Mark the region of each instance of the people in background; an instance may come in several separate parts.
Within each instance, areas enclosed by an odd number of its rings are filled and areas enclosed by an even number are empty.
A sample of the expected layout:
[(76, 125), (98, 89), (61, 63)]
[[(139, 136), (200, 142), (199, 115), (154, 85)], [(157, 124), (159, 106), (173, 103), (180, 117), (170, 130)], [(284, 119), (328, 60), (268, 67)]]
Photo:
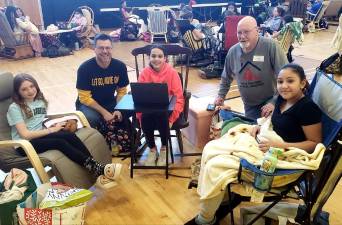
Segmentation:
[(140, 19), (140, 17), (136, 15), (133, 14), (132, 9), (129, 9), (127, 6), (126, 0), (122, 0), (121, 3), (121, 8), (120, 10), (124, 20), (127, 21), (132, 22), (130, 23), (136, 24), (139, 28), (139, 33), (138, 35), (142, 33), (147, 31), (147, 28), (145, 24), (144, 20)]
[(178, 27), (180, 32), (183, 37), (185, 33), (190, 30), (192, 33), (196, 41), (197, 40), (201, 40), (205, 38), (206, 37), (204, 33), (200, 30), (199, 25), (196, 29), (195, 25), (197, 25), (197, 23), (193, 24), (193, 15), (191, 11), (186, 12), (188, 13), (181, 13), (181, 18), (189, 21), (191, 23), (184, 25)]
[(5, 13), (8, 21), (13, 31), (13, 32), (18, 35), (15, 35), (17, 40), (16, 41), (20, 43), (24, 41), (23, 36), (19, 34), (21, 34), (25, 32), (28, 33), (28, 38), (36, 57), (40, 57), (43, 50), (41, 40), (39, 36), (39, 31), (37, 27), (31, 22), (29, 17), (25, 16), (24, 12), (20, 8), (12, 6), (8, 6)]
[[(303, 68), (295, 64), (288, 64), (282, 67), (277, 78), (277, 88), (279, 95), (276, 100), (274, 111), (271, 118), (273, 129), (284, 141), (262, 138), (258, 146), (261, 151), (266, 152), (271, 146), (281, 148), (295, 147), (306, 151), (311, 152), (315, 149), (316, 145), (322, 141), (322, 137), (321, 112), (319, 108), (311, 99), (305, 95), (308, 85)], [(222, 219), (241, 202), (241, 196), (234, 193), (229, 201), (226, 189), (221, 190), (219, 194), (211, 198), (201, 198), (200, 203), (200, 210), (198, 215), (185, 225), (193, 225), (216, 224)], [(218, 165), (209, 160), (206, 162), (202, 162), (201, 171), (212, 171), (212, 168), (221, 168), (221, 172), (225, 170), (224, 166)], [(250, 134), (254, 137), (259, 133), (260, 126), (254, 126), (249, 129)], [(213, 150), (209, 148), (205, 149), (202, 155), (207, 155), (206, 150)], [(207, 184), (204, 182), (198, 185), (203, 185), (201, 188)], [(216, 160), (221, 155), (216, 155)], [(215, 171), (219, 173), (217, 169)]]
[(240, 15), (237, 10), (236, 6), (234, 2), (228, 2), (226, 9), (222, 14), (221, 18), (222, 20), (221, 26), (219, 27), (219, 31), (217, 32), (221, 33), (225, 33), (225, 21), (227, 16), (231, 16)]
[[(46, 119), (48, 103), (40, 89), (36, 80), (31, 75), (25, 74), (19, 74), (14, 78), (13, 87), (13, 102), (9, 107), (7, 114), (8, 123), (11, 127), (12, 140), (28, 140), (32, 145), (37, 153), (41, 153), (53, 149), (59, 150), (74, 162), (84, 167), (97, 176), (101, 177), (100, 180), (106, 179), (113, 180), (117, 179), (120, 173), (121, 168), (121, 164), (111, 164), (103, 165), (94, 159), (87, 148), (83, 143), (76, 135), (77, 134), (67, 131), (63, 131), (64, 123), (58, 123), (48, 128), (44, 128), (43, 123), (45, 117)], [(18, 152), (23, 155), (27, 155), (22, 148), (17, 148)], [(96, 183), (101, 186), (101, 181)]]
[[(283, 17), (284, 25), (280, 31), (275, 32), (271, 35), (268, 33), (267, 32), (265, 36), (269, 36), (279, 41), (281, 41), (289, 28), (291, 33), (291, 34), (294, 39), (295, 40), (299, 43), (301, 44), (303, 41), (303, 34), (302, 30), (303, 26), (301, 22), (294, 21), (292, 16), (288, 15), (287, 15)], [(294, 49), (293, 45), (291, 44), (288, 50), (287, 54), (287, 58), (289, 62), (292, 62), (293, 61), (292, 52)]]
[(82, 63), (77, 72), (77, 76), (76, 87), (78, 91), (78, 97), (76, 103), (76, 108), (84, 113), (90, 123), (91, 126), (95, 128), (98, 127), (101, 120), (110, 121), (114, 120), (114, 118), (121, 120), (122, 116), (119, 111), (114, 111), (116, 104), (120, 99), (124, 95), (127, 93), (127, 86), (129, 83), (126, 65), (122, 62), (116, 59), (112, 58), (112, 42), (110, 36), (103, 34), (99, 34), (95, 36), (94, 42), (95, 44), (95, 49), (94, 49), (96, 56)]
[(278, 6), (274, 8), (273, 11), (272, 17), (271, 17), (264, 22), (264, 24), (261, 24), (261, 27), (265, 29), (267, 33), (273, 34), (273, 32), (279, 31), (281, 28), (283, 24), (283, 17), (285, 13), (285, 11), (282, 7)]
[(167, 26), (167, 38), (170, 43), (177, 43), (179, 42), (180, 34), (179, 29), (178, 31), (176, 20), (179, 19), (179, 10), (170, 10), (169, 13), (169, 20)]
[(77, 8), (75, 11), (73, 16), (67, 26), (67, 28), (72, 30), (72, 32), (61, 33), (59, 40), (67, 47), (71, 49), (75, 49), (75, 43), (78, 42), (79, 47), (82, 47), (82, 42), (78, 37), (84, 32), (87, 27), (88, 22), (81, 9)]
[(236, 6), (234, 2), (228, 2), (227, 7), (226, 5), (226, 10), (223, 12), (222, 17), (223, 19), (228, 16), (239, 15), (238, 11), (237, 10)]
[(79, 8), (75, 10), (74, 15), (69, 23), (67, 27), (79, 33), (83, 32), (87, 25), (87, 20), (82, 11), (80, 8)]
[[(149, 83), (151, 82), (156, 83), (166, 83), (168, 87), (168, 94), (176, 97), (176, 101), (174, 109), (170, 116), (167, 118), (164, 113), (148, 113), (138, 114), (138, 118), (140, 118), (142, 130), (144, 132), (147, 144), (150, 149), (145, 165), (152, 166), (156, 165), (163, 166), (166, 164), (166, 153), (167, 135), (166, 131), (168, 131), (167, 124), (171, 127), (177, 120), (183, 111), (184, 105), (184, 100), (182, 86), (180, 78), (176, 70), (172, 66), (167, 63), (167, 56), (163, 47), (156, 45), (151, 47), (149, 57), (150, 61), (149, 66), (144, 69), (139, 76), (138, 82)], [(158, 130), (160, 135), (162, 144), (160, 149), (159, 158), (154, 138), (154, 130)]]
[(274, 40), (263, 37), (259, 37), (256, 20), (252, 17), (248, 16), (239, 21), (237, 28), (237, 34), (239, 43), (230, 48), (226, 57), (224, 69), (222, 73), (219, 91), (215, 101), (215, 105), (219, 106), (223, 105), (224, 99), (229, 90), (233, 79), (237, 79), (238, 87), (244, 104), (245, 116), (256, 119), (262, 116), (267, 116), (271, 114), (274, 108), (274, 104), (276, 93), (276, 79), (281, 67), (287, 63), (286, 57), (283, 51)]

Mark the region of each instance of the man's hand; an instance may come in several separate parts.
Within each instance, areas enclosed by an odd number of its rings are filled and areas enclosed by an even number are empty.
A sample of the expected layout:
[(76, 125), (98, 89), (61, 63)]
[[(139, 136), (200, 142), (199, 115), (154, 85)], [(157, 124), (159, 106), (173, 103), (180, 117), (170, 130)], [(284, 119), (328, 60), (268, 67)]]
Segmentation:
[(108, 122), (112, 121), (114, 118), (114, 114), (111, 114), (111, 113), (107, 111), (107, 112), (102, 115), (105, 121)]
[(113, 113), (113, 117), (115, 122), (119, 122), (122, 121), (122, 115), (120, 111), (114, 111)]
[(223, 106), (224, 100), (225, 99), (219, 96), (217, 96), (214, 103), (216, 106)]
[(261, 115), (262, 117), (266, 117), (266, 118), (270, 115), (271, 115), (274, 109), (274, 105), (272, 103), (268, 103), (261, 108)]

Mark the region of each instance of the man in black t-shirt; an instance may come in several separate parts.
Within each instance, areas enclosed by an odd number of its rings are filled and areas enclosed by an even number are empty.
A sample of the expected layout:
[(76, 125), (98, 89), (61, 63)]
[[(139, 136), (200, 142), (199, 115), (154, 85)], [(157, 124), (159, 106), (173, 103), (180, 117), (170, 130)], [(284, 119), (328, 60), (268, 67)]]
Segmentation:
[(78, 69), (76, 87), (78, 91), (78, 97), (76, 103), (76, 109), (82, 111), (85, 115), (92, 127), (97, 128), (99, 127), (101, 120), (108, 122), (115, 120), (122, 121), (122, 114), (118, 111), (114, 111), (116, 104), (120, 99), (124, 95), (127, 93), (127, 86), (129, 82), (126, 65), (121, 61), (112, 58), (112, 42), (110, 37), (105, 34), (97, 34), (94, 40), (95, 44), (95, 50), (96, 57), (90, 59), (84, 62)]

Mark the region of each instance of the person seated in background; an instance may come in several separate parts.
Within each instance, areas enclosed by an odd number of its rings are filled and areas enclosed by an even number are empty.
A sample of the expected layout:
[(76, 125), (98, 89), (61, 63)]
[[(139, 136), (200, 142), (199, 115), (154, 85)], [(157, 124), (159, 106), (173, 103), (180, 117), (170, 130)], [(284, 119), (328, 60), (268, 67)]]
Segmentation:
[(223, 13), (222, 15), (223, 21), (225, 17), (230, 16), (236, 15), (240, 15), (237, 10), (236, 6), (234, 2), (228, 2), (227, 7), (226, 5), (226, 9)]
[(179, 41), (180, 35), (179, 35), (180, 33), (177, 27), (176, 20), (179, 19), (179, 10), (170, 10), (169, 13), (169, 19), (167, 27), (167, 38), (170, 43), (178, 43)]
[(234, 2), (228, 2), (227, 7), (226, 5), (226, 10), (222, 13), (221, 18), (222, 19), (222, 23), (218, 31), (218, 33), (225, 33), (225, 21), (227, 16), (233, 16), (240, 15), (237, 10), (237, 8)]
[(127, 22), (133, 23), (139, 27), (139, 31), (138, 35), (142, 33), (147, 31), (147, 28), (143, 19), (139, 19), (141, 18), (137, 15), (133, 14), (133, 10), (128, 8), (127, 5), (126, 0), (122, 0), (121, 3), (121, 7), (120, 11), (124, 20)]
[(273, 34), (273, 32), (278, 31), (281, 29), (283, 22), (283, 17), (285, 13), (285, 11), (282, 7), (278, 6), (279, 7), (275, 7), (273, 11), (273, 16), (271, 17), (262, 24), (260, 26), (268, 33)]
[(86, 27), (88, 22), (81, 9), (79, 7), (77, 10), (76, 8), (74, 15), (71, 20), (67, 26), (68, 29), (72, 29), (72, 30), (77, 32), (78, 33), (82, 33)]
[(323, 0), (317, 0), (310, 6), (309, 4), (308, 8), (308, 11), (312, 14), (317, 14), (323, 3)]
[[(278, 40), (279, 41), (281, 41), (283, 37), (284, 34), (286, 33), (287, 29), (290, 29), (293, 37), (299, 44), (303, 44), (302, 43), (304, 39), (304, 36), (302, 31), (303, 27), (302, 23), (297, 21), (294, 21), (292, 16), (288, 15), (287, 15), (283, 17), (284, 25), (281, 29), (281, 30), (277, 32), (273, 32), (272, 36), (268, 33), (265, 34), (266, 38), (268, 36)], [(291, 62), (293, 61), (292, 52), (294, 49), (293, 45), (291, 44), (287, 53), (287, 57), (289, 62)]]
[(68, 32), (64, 33), (61, 34), (59, 39), (67, 48), (71, 49), (75, 49), (75, 43), (78, 43), (79, 47), (82, 47), (82, 41), (77, 37), (85, 30), (87, 26), (88, 22), (81, 9), (79, 7), (77, 10), (76, 8), (74, 15), (71, 19), (69, 23), (67, 24), (67, 28), (72, 30), (72, 32)]
[[(150, 149), (145, 165), (148, 166), (156, 166), (154, 165), (162, 166), (166, 165), (166, 153), (167, 135), (166, 131), (168, 130), (166, 123), (171, 128), (182, 112), (184, 107), (184, 99), (182, 86), (180, 78), (176, 70), (172, 66), (167, 63), (167, 55), (163, 46), (157, 45), (153, 45), (150, 50), (149, 59), (150, 61), (149, 66), (144, 69), (139, 76), (138, 82), (147, 83), (166, 83), (168, 87), (168, 94), (176, 97), (176, 101), (174, 109), (168, 118), (166, 118), (164, 113), (154, 113), (138, 114), (137, 116), (141, 123), (141, 126), (145, 136), (147, 144)], [(161, 145), (159, 157), (154, 138), (154, 130), (158, 130), (161, 138)]]
[(179, 30), (182, 36), (184, 36), (185, 33), (190, 30), (190, 32), (191, 30), (193, 35), (196, 41), (197, 40), (201, 40), (205, 38), (206, 37), (204, 33), (198, 28), (197, 29), (193, 23), (193, 15), (191, 11), (187, 11), (186, 13), (181, 13), (181, 15), (180, 15), (182, 19), (189, 20), (190, 23), (187, 25), (183, 26), (179, 26)]
[[(8, 21), (12, 29), (15, 34), (21, 34), (27, 31), (30, 44), (31, 45), (36, 57), (40, 57), (43, 50), (38, 28), (31, 22), (29, 17), (25, 16), (24, 12), (20, 8), (12, 6), (8, 6), (5, 13)], [(20, 42), (24, 41), (20, 39), (21, 35), (16, 35), (17, 40), (15, 41)]]

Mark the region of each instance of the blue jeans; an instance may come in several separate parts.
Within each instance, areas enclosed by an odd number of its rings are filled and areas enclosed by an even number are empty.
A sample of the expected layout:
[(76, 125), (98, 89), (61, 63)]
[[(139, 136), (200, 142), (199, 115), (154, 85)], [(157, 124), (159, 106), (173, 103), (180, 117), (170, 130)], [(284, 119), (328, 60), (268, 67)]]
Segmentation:
[(229, 120), (235, 117), (234, 116), (234, 115), (231, 111), (227, 110), (220, 110), (219, 115), (222, 119), (224, 121)]
[[(100, 122), (103, 120), (103, 116), (94, 109), (83, 104), (78, 101), (76, 101), (76, 109), (83, 112), (88, 121), (93, 128), (97, 128), (100, 126)], [(106, 106), (102, 105), (101, 106), (105, 108), (108, 112), (113, 112), (115, 107), (115, 103), (107, 105)]]

